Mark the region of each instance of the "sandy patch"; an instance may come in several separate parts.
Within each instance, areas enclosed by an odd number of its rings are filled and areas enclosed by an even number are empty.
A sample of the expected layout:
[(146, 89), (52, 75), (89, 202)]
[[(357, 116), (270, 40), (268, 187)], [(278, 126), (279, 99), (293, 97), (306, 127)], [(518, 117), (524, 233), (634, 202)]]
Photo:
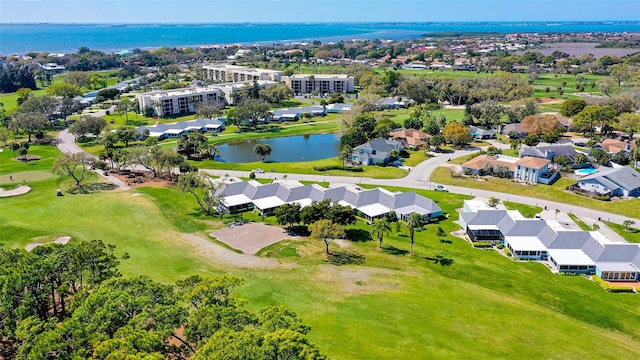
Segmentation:
[(393, 270), (365, 267), (338, 266), (330, 265), (322, 265), (317, 268), (321, 271), (316, 277), (316, 281), (329, 283), (332, 288), (339, 291), (334, 291), (341, 297), (345, 294), (350, 295), (363, 294), (367, 294), (385, 290), (396, 290), (398, 287), (397, 283), (393, 276), (394, 272)]
[(288, 234), (286, 230), (278, 227), (255, 223), (245, 223), (243, 224), (217, 230), (210, 233), (211, 236), (235, 249), (241, 250), (245, 254), (255, 255), (262, 248), (286, 239), (295, 239), (297, 236)]
[(25, 185), (21, 185), (11, 190), (5, 190), (2, 188), (0, 188), (0, 197), (7, 197), (21, 195), (28, 193), (31, 189), (29, 186)]
[(342, 239), (337, 239), (339, 240), (334, 240), (333, 243), (338, 245), (341, 249), (346, 249), (350, 247), (351, 247), (352, 244), (351, 241)]
[(254, 268), (263, 269), (290, 268), (295, 264), (280, 265), (277, 260), (273, 259), (262, 258), (254, 255), (240, 254), (234, 252), (197, 235), (189, 234), (180, 234), (194, 249), (198, 255), (214, 263), (229, 266), (240, 268)]
[(48, 244), (56, 243), (57, 244), (61, 244), (63, 245), (68, 243), (71, 238), (70, 236), (61, 236), (50, 242), (44, 242), (46, 243), (38, 242), (37, 242), (29, 244), (25, 247), (26, 251), (30, 252), (31, 251), (36, 247)]

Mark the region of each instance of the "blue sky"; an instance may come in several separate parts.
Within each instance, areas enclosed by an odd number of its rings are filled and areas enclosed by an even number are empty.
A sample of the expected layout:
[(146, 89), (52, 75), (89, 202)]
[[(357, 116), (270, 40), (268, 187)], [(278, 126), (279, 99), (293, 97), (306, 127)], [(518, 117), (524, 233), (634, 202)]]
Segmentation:
[(281, 0), (277, 1), (263, 0), (68, 0), (0, 0), (0, 23), (40, 22), (65, 23), (109, 22), (130, 23), (169, 22), (336, 22), (379, 21), (514, 21), (579, 20), (640, 20), (640, 1), (582, 0), (447, 0)]

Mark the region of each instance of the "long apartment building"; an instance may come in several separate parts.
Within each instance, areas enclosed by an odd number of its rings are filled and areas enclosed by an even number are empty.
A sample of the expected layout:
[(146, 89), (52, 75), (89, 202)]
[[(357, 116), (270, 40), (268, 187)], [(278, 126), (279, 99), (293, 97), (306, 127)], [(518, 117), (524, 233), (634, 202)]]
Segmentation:
[(292, 90), (296, 94), (308, 94), (313, 92), (324, 93), (349, 93), (354, 91), (354, 77), (344, 74), (295, 74), (287, 77), (283, 75), (282, 79)]
[[(168, 116), (191, 113), (195, 112), (198, 103), (213, 101), (218, 101), (230, 105), (234, 104), (234, 93), (247, 85), (244, 83), (224, 83), (203, 87), (183, 88), (177, 89), (153, 91), (137, 95), (140, 111), (143, 112), (148, 108), (152, 108), (158, 116)], [(272, 81), (258, 80), (257, 83), (260, 88), (276, 83)]]
[(158, 116), (168, 116), (195, 112), (195, 109), (198, 103), (213, 101), (224, 101), (219, 87), (211, 87), (183, 88), (179, 89), (154, 91), (136, 95), (139, 105), (140, 111), (143, 112), (148, 108), (152, 108)]
[(280, 82), (283, 72), (275, 70), (255, 68), (226, 64), (203, 65), (203, 73), (204, 77), (217, 82), (249, 82), (262, 80), (269, 81)]

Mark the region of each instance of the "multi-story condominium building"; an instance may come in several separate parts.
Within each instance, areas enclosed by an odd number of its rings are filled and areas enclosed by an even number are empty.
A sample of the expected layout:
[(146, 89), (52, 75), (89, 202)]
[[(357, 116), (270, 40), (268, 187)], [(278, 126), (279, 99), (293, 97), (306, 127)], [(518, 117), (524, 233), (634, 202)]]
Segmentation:
[(265, 69), (253, 68), (227, 64), (203, 65), (203, 73), (204, 77), (217, 82), (249, 82), (261, 80), (280, 82), (283, 72), (281, 71)]
[(195, 112), (195, 109), (198, 103), (212, 101), (225, 101), (222, 97), (219, 87), (208, 87), (186, 88), (179, 89), (155, 91), (136, 95), (139, 105), (140, 111), (143, 112), (148, 108), (152, 108), (158, 116), (168, 116)]
[(285, 83), (290, 87), (295, 94), (306, 94), (314, 92), (323, 93), (349, 93), (354, 91), (354, 77), (344, 74), (295, 74), (288, 77), (284, 76), (282, 78)]

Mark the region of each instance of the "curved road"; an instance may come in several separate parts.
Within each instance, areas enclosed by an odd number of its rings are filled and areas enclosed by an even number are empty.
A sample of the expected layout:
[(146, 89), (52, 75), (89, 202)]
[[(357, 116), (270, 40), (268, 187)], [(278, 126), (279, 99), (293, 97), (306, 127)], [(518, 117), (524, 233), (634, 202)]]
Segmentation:
[[(437, 184), (431, 182), (430, 177), (433, 171), (438, 167), (447, 163), (449, 159), (470, 154), (479, 149), (460, 150), (450, 154), (440, 154), (421, 163), (412, 169), (404, 178), (396, 179), (378, 179), (357, 177), (299, 174), (286, 174), (288, 180), (302, 180), (320, 182), (328, 181), (332, 183), (353, 184), (365, 184), (387, 186), (393, 186), (422, 189), (432, 189)], [(492, 191), (491, 189), (483, 190), (446, 185), (450, 192), (486, 198), (493, 196), (500, 199), (534, 206), (545, 207), (551, 210), (559, 210), (566, 213), (574, 213), (578, 218), (601, 219), (621, 224), (626, 220), (630, 219), (640, 225), (640, 219), (631, 218), (621, 215), (591, 209), (558, 202)], [(82, 152), (84, 151), (75, 144), (73, 135), (64, 130), (60, 132), (58, 137), (60, 150), (69, 153)], [(227, 175), (237, 177), (249, 177), (249, 171), (242, 171), (207, 169), (201, 169), (201, 171), (212, 175), (221, 176)], [(266, 173), (255, 175), (259, 178), (282, 178), (285, 173)], [(504, 147), (504, 144), (492, 143), (496, 146)], [(108, 176), (107, 178), (117, 183), (115, 178)]]

